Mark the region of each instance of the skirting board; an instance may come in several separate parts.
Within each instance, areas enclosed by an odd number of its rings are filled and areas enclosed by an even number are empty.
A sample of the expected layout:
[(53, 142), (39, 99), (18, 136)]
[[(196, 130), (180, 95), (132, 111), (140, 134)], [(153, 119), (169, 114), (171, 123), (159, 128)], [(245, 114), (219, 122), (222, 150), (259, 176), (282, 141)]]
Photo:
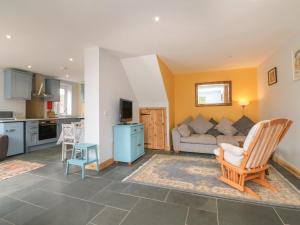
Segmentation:
[[(109, 159), (101, 163), (100, 164), (100, 170), (104, 170), (105, 169), (114, 163), (114, 160), (113, 159)], [(96, 165), (97, 164), (93, 163), (88, 165), (87, 164), (86, 169), (95, 170), (96, 170)]]
[(273, 154), (272, 160), (273, 158), (273, 161), (277, 163), (283, 167), (298, 178), (300, 179), (300, 171), (296, 168), (280, 158), (278, 156), (274, 155)]

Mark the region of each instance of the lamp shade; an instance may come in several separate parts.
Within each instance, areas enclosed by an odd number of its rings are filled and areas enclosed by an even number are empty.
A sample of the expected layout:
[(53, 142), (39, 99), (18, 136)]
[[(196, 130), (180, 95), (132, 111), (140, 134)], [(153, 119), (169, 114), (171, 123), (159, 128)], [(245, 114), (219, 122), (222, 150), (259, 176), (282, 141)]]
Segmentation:
[(245, 99), (240, 99), (239, 101), (239, 105), (244, 106), (244, 107), (248, 105), (249, 105), (249, 100)]

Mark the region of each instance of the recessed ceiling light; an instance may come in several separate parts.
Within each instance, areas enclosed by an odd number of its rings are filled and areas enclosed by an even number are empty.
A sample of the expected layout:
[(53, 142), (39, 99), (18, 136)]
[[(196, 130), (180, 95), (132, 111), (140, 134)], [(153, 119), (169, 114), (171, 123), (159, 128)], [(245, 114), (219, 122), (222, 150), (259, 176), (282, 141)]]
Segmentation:
[(157, 22), (161, 19), (159, 18), (161, 17), (157, 16), (153, 18), (155, 19), (154, 20)]
[(72, 62), (73, 62), (73, 58), (69, 58), (69, 61)]
[(70, 77), (69, 74), (66, 74), (66, 78), (69, 78)]
[(30, 65), (28, 65), (27, 68), (30, 69), (33, 67)]
[(13, 37), (9, 34), (5, 35), (6, 39), (11, 39)]

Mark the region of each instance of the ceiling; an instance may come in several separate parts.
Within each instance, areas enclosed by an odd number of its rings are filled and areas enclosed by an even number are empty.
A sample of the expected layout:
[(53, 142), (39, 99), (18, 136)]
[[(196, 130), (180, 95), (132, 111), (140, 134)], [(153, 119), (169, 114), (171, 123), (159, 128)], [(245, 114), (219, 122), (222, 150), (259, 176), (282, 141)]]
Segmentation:
[[(300, 29), (300, 0), (295, 0), (0, 0), (0, 67), (15, 67), (25, 69), (30, 65), (32, 71), (60, 77), (66, 79), (66, 74), (70, 75), (69, 79), (75, 81), (83, 81), (83, 49), (92, 46), (98, 46), (112, 50), (122, 57), (152, 54), (158, 54), (167, 64), (174, 73), (180, 73), (257, 66), (277, 48)], [(155, 16), (161, 17), (159, 23), (154, 20)], [(7, 34), (11, 35), (12, 39), (5, 39)], [(68, 61), (71, 56), (73, 62)]]

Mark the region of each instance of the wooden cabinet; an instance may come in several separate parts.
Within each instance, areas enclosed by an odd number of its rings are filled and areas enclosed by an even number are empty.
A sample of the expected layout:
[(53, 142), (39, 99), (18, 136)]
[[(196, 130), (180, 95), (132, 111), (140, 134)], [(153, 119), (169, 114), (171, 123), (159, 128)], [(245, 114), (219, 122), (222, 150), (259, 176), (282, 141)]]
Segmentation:
[(7, 156), (11, 156), (19, 154), (24, 153), (24, 122), (7, 122), (3, 123), (0, 123), (0, 134), (5, 135), (7, 135), (9, 139), (8, 151)]
[(45, 79), (45, 92), (47, 96), (47, 100), (49, 101), (58, 102), (60, 101), (60, 80), (52, 79)]
[(140, 123), (144, 124), (145, 132), (145, 146), (146, 148), (155, 149), (166, 149), (166, 112), (165, 108), (141, 108), (140, 111)]
[(115, 125), (113, 131), (114, 129), (114, 160), (116, 161), (129, 163), (130, 164), (145, 153), (144, 148), (144, 126), (141, 124), (132, 124), (128, 125)]
[(4, 94), (6, 99), (14, 99), (27, 100), (31, 100), (32, 88), (32, 76), (33, 74), (29, 72), (15, 69), (6, 69), (4, 73), (4, 81), (5, 85), (4, 86)]

